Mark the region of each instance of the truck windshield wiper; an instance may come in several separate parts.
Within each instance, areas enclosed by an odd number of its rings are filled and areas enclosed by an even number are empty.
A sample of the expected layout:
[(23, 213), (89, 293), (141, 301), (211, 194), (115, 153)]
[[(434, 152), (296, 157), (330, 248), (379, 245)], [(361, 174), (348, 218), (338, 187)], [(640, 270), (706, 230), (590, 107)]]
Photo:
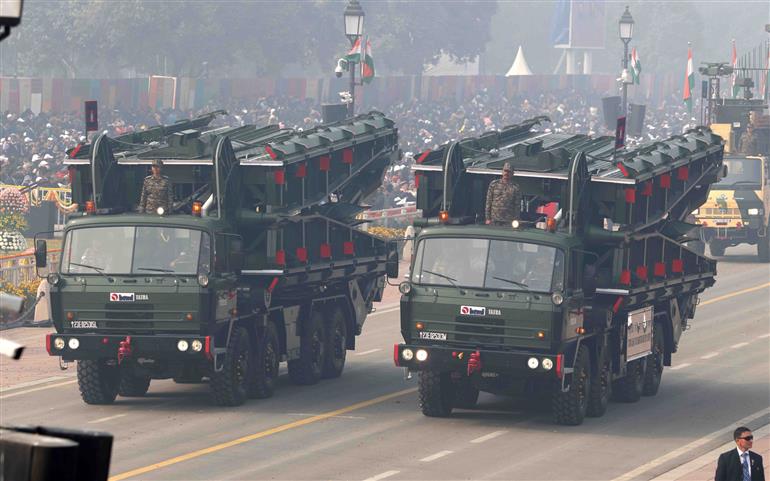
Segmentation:
[(457, 279), (455, 279), (449, 276), (431, 271), (423, 269), (423, 271), (422, 272), (437, 276), (448, 280), (454, 287), (459, 287), (456, 283)]
[(108, 276), (104, 273), (104, 269), (99, 267), (83, 264), (80, 263), (70, 262), (70, 265), (87, 268), (94, 270), (107, 279), (110, 280), (110, 277)]
[(531, 293), (533, 293), (532, 292), (527, 284), (512, 280), (495, 276), (492, 276), (493, 279), (503, 281), (523, 288), (527, 291)]
[(175, 271), (167, 269), (156, 268), (140, 267), (136, 267), (137, 270), (153, 272), (157, 272), (161, 273), (170, 274), (176, 279), (174, 280), (180, 281), (180, 277), (177, 275)]

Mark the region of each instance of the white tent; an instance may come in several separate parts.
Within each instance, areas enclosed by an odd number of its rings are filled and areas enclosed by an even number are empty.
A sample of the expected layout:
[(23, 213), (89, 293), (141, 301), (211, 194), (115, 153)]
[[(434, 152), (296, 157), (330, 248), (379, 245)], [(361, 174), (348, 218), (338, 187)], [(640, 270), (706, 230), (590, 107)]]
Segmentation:
[(512, 76), (529, 75), (533, 75), (533, 74), (528, 65), (524, 56), (523, 50), (521, 46), (519, 46), (515, 59), (512, 64), (510, 68), (506, 74), (506, 77)]

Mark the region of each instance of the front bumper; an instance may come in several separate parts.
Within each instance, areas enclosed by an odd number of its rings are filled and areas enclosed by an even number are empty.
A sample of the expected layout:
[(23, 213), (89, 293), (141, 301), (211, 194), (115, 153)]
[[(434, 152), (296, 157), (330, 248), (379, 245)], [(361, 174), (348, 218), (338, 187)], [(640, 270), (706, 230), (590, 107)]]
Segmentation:
[[(563, 373), (563, 354), (546, 354), (529, 351), (505, 351), (462, 349), (448, 347), (405, 344), (394, 344), (394, 362), (397, 367), (407, 368), (411, 371), (419, 371), (428, 370), (445, 372), (450, 371), (462, 372), (469, 375), (473, 372), (480, 372), (482, 377), (492, 377), (503, 374), (514, 377), (527, 377), (534, 376), (548, 378), (560, 378)], [(478, 369), (472, 365), (469, 371), (469, 362), (475, 352), (480, 361)], [(424, 351), (428, 355), (424, 361), (418, 361), (417, 351)], [(404, 358), (404, 349), (411, 349), (413, 357), (409, 360)], [(545, 368), (542, 362), (548, 358), (551, 368)], [(533, 364), (532, 359), (537, 359), (537, 365)]]
[[(50, 356), (60, 356), (67, 361), (81, 360), (112, 359), (118, 358), (120, 353), (122, 358), (140, 358), (176, 360), (212, 359), (214, 347), (211, 336), (179, 335), (127, 336), (123, 335), (77, 334), (65, 334), (51, 333), (46, 336), (46, 349)], [(179, 349), (178, 344), (182, 340), (187, 342), (187, 349), (183, 351)], [(197, 339), (201, 344), (201, 349), (197, 351), (193, 349), (193, 342)], [(65, 345), (61, 348), (57, 348), (57, 339), (61, 339)], [(71, 347), (77, 344), (76, 348)]]

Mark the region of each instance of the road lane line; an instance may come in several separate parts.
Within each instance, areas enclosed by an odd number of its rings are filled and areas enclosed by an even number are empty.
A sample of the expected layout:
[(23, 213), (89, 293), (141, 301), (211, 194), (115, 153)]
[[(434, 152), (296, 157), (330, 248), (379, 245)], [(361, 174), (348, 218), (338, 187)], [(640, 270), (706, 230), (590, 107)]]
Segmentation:
[(507, 432), (503, 430), (501, 431), (496, 431), (480, 437), (472, 440), (470, 442), (475, 444), (482, 443), (502, 435), (506, 433)]
[(72, 381), (61, 382), (63, 383), (54, 384), (26, 390), (12, 393), (3, 395), (0, 395), (0, 400), (2, 400), (22, 395), (30, 393), (44, 390), (63, 386), (72, 384), (77, 383), (77, 380), (70, 380)]
[(367, 317), (374, 317), (383, 314), (385, 314), (393, 312), (398, 311), (400, 308), (399, 304), (390, 304), (381, 308), (382, 310), (379, 309), (374, 312), (367, 315)]
[(112, 476), (108, 481), (119, 481), (151, 472), (176, 464), (193, 459), (262, 438), (331, 418), (374, 405), (379, 404), (398, 397), (416, 392), (418, 388), (411, 388), (395, 392), (347, 406), (339, 409), (285, 424), (249, 435), (177, 456), (163, 461)]
[(758, 336), (758, 339), (761, 339), (770, 337), (770, 333), (769, 333), (767, 334), (766, 334)]
[(723, 295), (700, 303), (699, 306), (703, 306), (718, 302), (722, 300), (730, 298), (747, 293), (766, 288), (770, 287), (770, 283), (766, 283), (761, 285)]
[(362, 356), (376, 352), (383, 350), (379, 348), (375, 348), (377, 349), (372, 349), (358, 353), (354, 354), (357, 356)]
[(88, 421), (89, 424), (95, 424), (123, 417), (128, 415), (128, 413), (122, 413), (124, 414), (119, 414), (102, 418), (96, 419), (97, 420)]
[(392, 471), (387, 471), (366, 479), (365, 481), (378, 481), (392, 476), (399, 473), (401, 471), (394, 470), (390, 470)]
[(431, 462), (435, 460), (443, 457), (453, 453), (453, 451), (448, 451), (444, 450), (446, 451), (441, 451), (432, 455), (428, 456), (419, 460), (422, 462)]
[(682, 369), (692, 365), (689, 363), (683, 363), (676, 366), (670, 368), (669, 370), (674, 371)]
[(644, 473), (689, 452), (702, 446), (712, 441), (732, 434), (736, 426), (745, 425), (758, 418), (770, 414), (770, 408), (765, 408), (741, 419), (731, 423), (727, 426), (702, 437), (638, 467), (614, 479), (613, 481), (629, 481), (639, 477)]
[[(362, 420), (366, 419), (366, 417), (360, 416), (335, 416), (332, 418), (337, 419), (345, 419), (358, 420)], [(288, 416), (301, 416), (305, 417), (312, 416), (316, 416), (319, 414), (309, 413), (287, 413)]]
[(28, 387), (34, 386), (50, 382), (66, 379), (72, 376), (52, 376), (54, 377), (49, 377), (21, 383), (9, 386), (4, 388), (0, 388), (0, 393), (5, 393)]
[(749, 342), (742, 342), (740, 343), (735, 344), (729, 347), (732, 349), (736, 349), (744, 346), (749, 345)]
[(709, 359), (713, 358), (719, 355), (721, 353), (717, 352), (713, 352), (706, 355), (700, 357), (700, 359), (706, 360)]

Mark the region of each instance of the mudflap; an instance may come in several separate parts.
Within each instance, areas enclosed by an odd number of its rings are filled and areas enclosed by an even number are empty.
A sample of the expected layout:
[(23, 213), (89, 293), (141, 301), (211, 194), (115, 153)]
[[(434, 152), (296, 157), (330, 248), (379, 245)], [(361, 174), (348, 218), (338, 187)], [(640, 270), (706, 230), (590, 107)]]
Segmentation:
[(563, 369), (563, 375), (561, 379), (561, 392), (567, 392), (571, 385), (577, 353), (583, 339), (578, 338), (575, 342), (565, 345), (563, 354), (565, 365)]

